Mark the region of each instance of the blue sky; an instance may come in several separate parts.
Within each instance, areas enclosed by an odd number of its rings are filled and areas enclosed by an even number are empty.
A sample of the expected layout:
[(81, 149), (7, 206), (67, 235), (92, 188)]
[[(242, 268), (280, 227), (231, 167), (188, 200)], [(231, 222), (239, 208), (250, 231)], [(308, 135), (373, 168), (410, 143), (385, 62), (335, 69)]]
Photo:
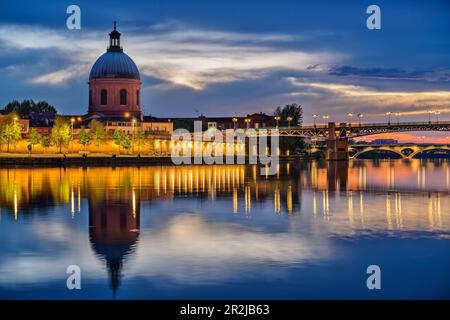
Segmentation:
[[(46, 100), (63, 113), (85, 113), (87, 109), (88, 78), (90, 67), (106, 48), (113, 20), (117, 20), (124, 51), (134, 59), (141, 72), (143, 113), (164, 117), (195, 116), (197, 111), (212, 116), (244, 114), (262, 111), (271, 114), (276, 106), (294, 102), (304, 105), (305, 122), (310, 122), (313, 113), (330, 115), (330, 119), (345, 121), (347, 112), (362, 113), (367, 121), (384, 121), (386, 111), (401, 112), (404, 120), (425, 120), (429, 109), (441, 110), (441, 119), (450, 119), (450, 3), (446, 1), (283, 1), (145, 1), (14, 1), (2, 0), (0, 4), (0, 106), (13, 99), (32, 98), (36, 100)], [(366, 7), (375, 3), (381, 8), (382, 30), (366, 29)], [(71, 3), (81, 7), (81, 30), (67, 30), (66, 25), (66, 9)]]

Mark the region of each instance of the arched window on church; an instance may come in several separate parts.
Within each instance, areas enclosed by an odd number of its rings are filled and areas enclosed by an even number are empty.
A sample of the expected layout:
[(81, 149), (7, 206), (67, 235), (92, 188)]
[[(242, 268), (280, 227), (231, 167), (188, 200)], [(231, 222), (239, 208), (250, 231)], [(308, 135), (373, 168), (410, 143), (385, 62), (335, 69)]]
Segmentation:
[(138, 89), (136, 93), (136, 99), (138, 107), (140, 104), (140, 92)]
[(106, 89), (102, 89), (101, 92), (101, 100), (100, 104), (103, 105), (107, 105), (108, 101), (107, 100), (107, 91)]
[(89, 106), (92, 106), (92, 90), (89, 90)]
[(127, 91), (125, 89), (121, 89), (120, 92), (120, 105), (127, 105)]

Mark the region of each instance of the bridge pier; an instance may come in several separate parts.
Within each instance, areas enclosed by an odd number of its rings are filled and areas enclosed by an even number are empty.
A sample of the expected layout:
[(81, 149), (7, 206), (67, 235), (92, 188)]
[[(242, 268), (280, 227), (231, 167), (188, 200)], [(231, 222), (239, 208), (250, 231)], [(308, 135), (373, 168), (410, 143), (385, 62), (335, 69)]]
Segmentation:
[(348, 170), (349, 166), (348, 162), (340, 161), (332, 161), (327, 163), (327, 170), (328, 190), (331, 191), (343, 190), (347, 190), (348, 178)]
[(348, 161), (349, 157), (349, 151), (348, 153), (349, 144), (348, 137), (344, 137), (336, 136), (336, 126), (335, 122), (328, 122), (328, 137), (326, 141), (326, 160), (333, 161)]

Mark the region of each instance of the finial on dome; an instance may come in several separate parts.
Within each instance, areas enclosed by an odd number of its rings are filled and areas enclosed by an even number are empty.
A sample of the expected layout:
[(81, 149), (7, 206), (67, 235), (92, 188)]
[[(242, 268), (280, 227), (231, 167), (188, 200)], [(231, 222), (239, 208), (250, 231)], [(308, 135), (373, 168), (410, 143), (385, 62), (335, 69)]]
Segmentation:
[(120, 46), (120, 39), (121, 33), (116, 30), (117, 26), (117, 21), (115, 21), (114, 20), (113, 25), (114, 30), (109, 33), (110, 41), (110, 45), (108, 49), (108, 51), (116, 51), (114, 52), (120, 51), (121, 53), (122, 49)]

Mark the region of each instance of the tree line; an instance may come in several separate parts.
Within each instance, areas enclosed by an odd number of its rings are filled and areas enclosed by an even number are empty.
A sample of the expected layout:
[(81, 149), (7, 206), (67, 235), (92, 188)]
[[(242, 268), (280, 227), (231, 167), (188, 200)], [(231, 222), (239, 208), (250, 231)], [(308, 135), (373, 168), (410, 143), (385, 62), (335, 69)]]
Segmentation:
[[(70, 143), (75, 140), (73, 134), (71, 125), (65, 117), (57, 116), (51, 131), (50, 135), (41, 135), (36, 128), (31, 128), (27, 138), (31, 151), (36, 145), (40, 145), (44, 148), (48, 148), (54, 146), (62, 153), (63, 148), (68, 148)], [(0, 152), (6, 145), (6, 151), (9, 153), (12, 145), (15, 149), (16, 143), (22, 139), (21, 127), (17, 120), (17, 114), (11, 113), (2, 118), (0, 125)], [(77, 142), (86, 150), (86, 147), (91, 144), (99, 148), (110, 138), (105, 128), (104, 124), (94, 119), (89, 123), (88, 127), (82, 127), (76, 137)], [(141, 127), (137, 127), (134, 132), (130, 134), (120, 131), (115, 131), (112, 137), (116, 146), (117, 144), (119, 155), (122, 149), (129, 150), (135, 147), (140, 151), (146, 145), (147, 141), (146, 137)]]
[(19, 116), (24, 116), (28, 115), (33, 112), (38, 113), (46, 113), (56, 115), (57, 113), (56, 108), (45, 101), (41, 101), (35, 102), (31, 99), (26, 99), (21, 102), (14, 100), (6, 104), (4, 108), (0, 110), (0, 113), (4, 114), (8, 114), (13, 113)]

